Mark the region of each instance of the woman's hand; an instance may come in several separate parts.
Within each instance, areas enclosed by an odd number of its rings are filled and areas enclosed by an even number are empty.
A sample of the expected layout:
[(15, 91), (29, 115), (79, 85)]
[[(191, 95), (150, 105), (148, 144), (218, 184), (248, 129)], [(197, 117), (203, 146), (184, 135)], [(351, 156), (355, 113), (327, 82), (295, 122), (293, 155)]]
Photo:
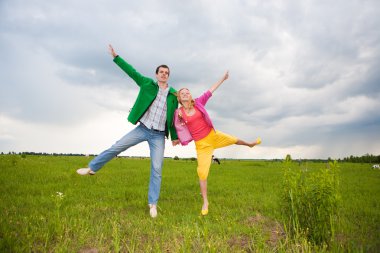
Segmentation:
[(222, 81), (224, 81), (228, 79), (229, 75), (229, 71), (226, 71), (222, 78)]
[(228, 80), (229, 75), (229, 71), (226, 71), (221, 80), (213, 84), (211, 88), (209, 90), (212, 94), (227, 78)]

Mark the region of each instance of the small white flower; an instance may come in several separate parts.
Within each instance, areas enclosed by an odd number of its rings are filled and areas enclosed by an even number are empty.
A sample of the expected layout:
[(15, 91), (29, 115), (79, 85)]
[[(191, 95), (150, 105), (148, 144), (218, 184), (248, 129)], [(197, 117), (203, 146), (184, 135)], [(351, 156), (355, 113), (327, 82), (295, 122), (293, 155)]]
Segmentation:
[(65, 197), (63, 193), (61, 192), (56, 192), (56, 197), (60, 199), (63, 199)]

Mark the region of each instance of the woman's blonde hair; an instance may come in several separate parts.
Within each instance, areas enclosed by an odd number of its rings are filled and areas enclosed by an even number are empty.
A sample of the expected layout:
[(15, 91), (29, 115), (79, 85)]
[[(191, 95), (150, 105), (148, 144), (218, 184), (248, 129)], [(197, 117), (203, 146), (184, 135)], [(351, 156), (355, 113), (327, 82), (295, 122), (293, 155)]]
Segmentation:
[[(178, 102), (182, 105), (180, 106), (183, 106), (182, 102), (180, 98), (180, 93), (181, 91), (187, 89), (185, 90), (190, 90), (187, 88), (182, 88), (178, 90), (176, 94)], [(191, 99), (190, 103), (190, 107), (193, 107), (195, 103), (194, 99)]]

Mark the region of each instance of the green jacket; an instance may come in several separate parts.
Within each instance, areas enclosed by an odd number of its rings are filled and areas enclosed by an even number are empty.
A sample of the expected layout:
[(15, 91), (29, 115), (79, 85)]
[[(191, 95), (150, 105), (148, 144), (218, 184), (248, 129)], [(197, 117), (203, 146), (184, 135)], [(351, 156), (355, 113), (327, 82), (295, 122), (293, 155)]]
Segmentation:
[[(139, 73), (129, 64), (125, 61), (119, 56), (116, 56), (113, 61), (125, 72), (133, 79), (140, 88), (137, 98), (129, 114), (128, 119), (132, 124), (136, 124), (148, 109), (151, 104), (152, 104), (158, 93), (159, 89), (157, 82), (150, 78), (143, 76)], [(169, 87), (169, 92), (167, 98), (167, 117), (166, 121), (165, 134), (167, 138), (170, 132), (171, 140), (176, 140), (178, 139), (176, 131), (174, 127), (173, 120), (174, 112), (178, 107), (178, 103), (176, 95), (176, 91), (173, 87)]]

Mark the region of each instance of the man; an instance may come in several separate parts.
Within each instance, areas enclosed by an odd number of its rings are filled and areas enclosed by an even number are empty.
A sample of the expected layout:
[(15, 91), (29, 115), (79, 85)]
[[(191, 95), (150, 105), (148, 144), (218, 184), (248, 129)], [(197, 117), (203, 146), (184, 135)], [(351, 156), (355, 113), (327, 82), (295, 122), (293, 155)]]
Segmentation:
[(173, 118), (174, 112), (178, 105), (175, 89), (168, 86), (168, 81), (170, 73), (169, 67), (165, 65), (158, 66), (156, 70), (156, 76), (157, 82), (150, 78), (143, 76), (139, 73), (129, 64), (117, 55), (113, 47), (109, 44), (109, 50), (114, 62), (134, 80), (140, 89), (136, 100), (133, 107), (130, 112), (128, 119), (132, 124), (140, 123), (135, 129), (128, 133), (108, 149), (104, 151), (90, 162), (87, 168), (78, 169), (77, 173), (81, 175), (93, 175), (105, 165), (109, 161), (120, 153), (135, 145), (144, 141), (148, 142), (150, 150), (151, 168), (148, 196), (148, 201), (150, 209), (150, 216), (154, 219), (157, 215), (157, 204), (159, 197), (161, 184), (162, 168), (165, 144), (165, 137), (171, 136), (173, 147), (179, 143), (173, 123)]

